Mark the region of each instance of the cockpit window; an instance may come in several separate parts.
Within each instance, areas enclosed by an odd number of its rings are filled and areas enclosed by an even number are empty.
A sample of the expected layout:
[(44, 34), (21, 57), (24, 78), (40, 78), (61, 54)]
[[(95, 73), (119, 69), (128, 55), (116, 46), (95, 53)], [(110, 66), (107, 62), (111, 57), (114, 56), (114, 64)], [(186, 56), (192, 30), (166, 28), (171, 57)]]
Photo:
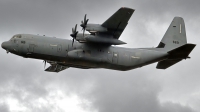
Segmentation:
[(21, 35), (15, 35), (10, 39), (21, 38)]

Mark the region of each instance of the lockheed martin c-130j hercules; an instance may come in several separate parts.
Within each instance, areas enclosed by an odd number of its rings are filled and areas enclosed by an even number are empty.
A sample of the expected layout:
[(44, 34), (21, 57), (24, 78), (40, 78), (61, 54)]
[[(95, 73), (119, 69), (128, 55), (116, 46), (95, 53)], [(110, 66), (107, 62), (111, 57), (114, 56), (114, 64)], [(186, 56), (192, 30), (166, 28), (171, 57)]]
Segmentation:
[[(11, 53), (27, 58), (31, 58), (44, 60), (45, 66), (47, 62), (51, 65), (44, 71), (55, 72), (59, 72), (67, 68), (72, 67), (85, 69), (96, 68), (102, 68), (118, 70), (124, 71), (133, 69), (157, 62), (158, 63), (156, 68), (161, 69), (165, 69), (181, 61), (181, 60), (189, 58), (188, 56), (193, 49), (197, 45), (193, 44), (188, 44), (186, 38), (186, 34), (184, 20), (180, 17), (175, 17), (172, 22), (164, 36), (159, 44), (156, 48), (126, 48), (111, 46), (114, 45), (127, 44), (119, 39), (120, 35), (121, 35), (128, 23), (128, 22), (134, 11), (133, 9), (122, 7), (103, 23), (101, 24), (89, 24), (85, 14), (84, 21), (81, 21), (81, 26), (83, 30), (83, 33), (78, 33), (77, 29), (77, 25), (72, 29), (72, 33), (70, 36), (74, 39), (72, 40), (60, 39), (58, 38), (27, 34), (19, 34), (15, 35), (8, 41), (2, 43), (2, 48)], [(85, 30), (89, 32), (89, 34), (84, 34)], [(78, 42), (73, 42), (76, 40)]]

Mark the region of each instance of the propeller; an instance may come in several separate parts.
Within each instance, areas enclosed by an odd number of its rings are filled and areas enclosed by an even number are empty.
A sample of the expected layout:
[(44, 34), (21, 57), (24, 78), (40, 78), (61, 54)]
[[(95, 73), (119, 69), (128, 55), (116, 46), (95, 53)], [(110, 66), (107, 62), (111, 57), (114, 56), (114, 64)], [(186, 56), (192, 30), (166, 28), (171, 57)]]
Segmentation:
[(89, 20), (90, 19), (86, 19), (87, 14), (85, 14), (84, 19), (85, 20), (81, 21), (81, 25), (80, 26), (82, 27), (83, 33), (83, 37), (84, 35), (84, 34), (87, 24)]
[(76, 29), (72, 28), (72, 34), (69, 35), (73, 38), (72, 45), (73, 47), (74, 39), (76, 39), (76, 37), (78, 33), (77, 29), (77, 25), (76, 23), (75, 28)]
[(46, 60), (43, 61), (44, 65), (44, 70), (46, 66), (46, 64), (47, 61)]
[(9, 52), (7, 49), (6, 51), (7, 55)]

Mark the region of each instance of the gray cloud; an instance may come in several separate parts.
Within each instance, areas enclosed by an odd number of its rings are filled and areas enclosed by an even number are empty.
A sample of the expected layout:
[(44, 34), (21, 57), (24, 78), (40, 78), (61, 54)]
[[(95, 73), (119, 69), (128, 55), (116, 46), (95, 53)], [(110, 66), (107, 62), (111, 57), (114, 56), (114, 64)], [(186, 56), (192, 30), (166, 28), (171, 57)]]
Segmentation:
[[(90, 111), (96, 110), (100, 112), (120, 111), (131, 112), (129, 111), (144, 112), (191, 112), (200, 111), (198, 106), (200, 90), (199, 92), (199, 69), (198, 58), (200, 54), (198, 53), (199, 47), (197, 46), (191, 54), (192, 59), (180, 63), (164, 71), (155, 69), (155, 64), (138, 69), (125, 72), (101, 69), (93, 70), (83, 70), (72, 68), (66, 70), (60, 73), (47, 73), (43, 71), (43, 61), (27, 59), (10, 54), (7, 55), (3, 49), (0, 49), (0, 53), (1, 57), (0, 62), (0, 111), (8, 112), (13, 109), (11, 107), (12, 102), (7, 99), (12, 99), (16, 100), (20, 106), (26, 108), (24, 111), (39, 111), (43, 112), (58, 111), (64, 111), (56, 101), (56, 99), (63, 99), (67, 96), (77, 95), (83, 101), (80, 105), (83, 110)], [(188, 37), (188, 41), (192, 43), (198, 43), (199, 28), (198, 24), (200, 17), (198, 14), (200, 1), (196, 0), (191, 1), (183, 0), (170, 0), (166, 1), (162, 0), (148, 0), (138, 1), (134, 0), (120, 1), (121, 0), (109, 1), (105, 0), (97, 1), (92, 0), (80, 1), (76, 0), (72, 1), (66, 1), (62, 0), (58, 1), (49, 0), (37, 1), (32, 1), (20, 0), (16, 1), (10, 0), (2, 0), (0, 3), (0, 42), (10, 39), (12, 35), (20, 33), (43, 34), (60, 38), (71, 39), (69, 35), (73, 26), (80, 23), (85, 13), (88, 13), (89, 22), (96, 23), (101, 23), (104, 21), (120, 7), (124, 6), (136, 9), (126, 29), (120, 38), (128, 43), (127, 47), (152, 47), (157, 45), (161, 39), (174, 16), (180, 16), (184, 17), (186, 24)], [(61, 97), (57, 96), (57, 91), (61, 91), (65, 96)], [(91, 102), (87, 105), (84, 100)], [(40, 102), (41, 98), (45, 103)]]
[(9, 112), (9, 109), (7, 105), (3, 103), (1, 104), (0, 105), (0, 111), (3, 112)]

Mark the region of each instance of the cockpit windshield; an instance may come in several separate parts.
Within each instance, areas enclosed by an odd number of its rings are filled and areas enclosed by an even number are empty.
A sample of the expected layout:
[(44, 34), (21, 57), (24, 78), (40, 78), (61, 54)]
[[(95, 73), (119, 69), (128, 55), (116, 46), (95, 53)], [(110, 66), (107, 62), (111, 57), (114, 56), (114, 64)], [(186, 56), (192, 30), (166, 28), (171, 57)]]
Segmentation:
[(15, 35), (10, 39), (21, 38), (21, 35), (19, 33), (18, 35)]

